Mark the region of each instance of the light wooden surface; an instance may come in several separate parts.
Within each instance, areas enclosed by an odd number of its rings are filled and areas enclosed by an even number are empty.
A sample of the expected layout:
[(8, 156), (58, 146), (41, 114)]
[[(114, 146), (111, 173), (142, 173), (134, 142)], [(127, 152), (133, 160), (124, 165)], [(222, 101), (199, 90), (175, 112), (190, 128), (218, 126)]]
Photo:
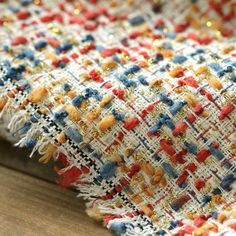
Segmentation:
[(113, 235), (109, 232), (98, 223), (89, 218), (85, 213), (84, 202), (76, 198), (76, 193), (67, 189), (63, 189), (51, 183), (5, 167), (0, 166), (0, 235), (5, 236), (66, 236), (109, 236)]

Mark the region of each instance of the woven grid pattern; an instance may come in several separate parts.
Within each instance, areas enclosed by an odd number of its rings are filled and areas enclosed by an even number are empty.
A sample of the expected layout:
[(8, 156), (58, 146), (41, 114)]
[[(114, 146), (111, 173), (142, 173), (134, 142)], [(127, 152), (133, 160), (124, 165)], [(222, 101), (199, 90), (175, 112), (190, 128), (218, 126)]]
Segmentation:
[(7, 10), (5, 3), (0, 6), (3, 13), (0, 39), (3, 46), (1, 54), (1, 114), (12, 135), (18, 138), (18, 146), (26, 146), (32, 149), (32, 154), (37, 151), (42, 156), (39, 161), (46, 163), (52, 158), (62, 160), (67, 167), (57, 172), (61, 175), (60, 183), (65, 186), (73, 185), (81, 191), (80, 195), (89, 200), (89, 207), (96, 209), (103, 215), (113, 215), (107, 222), (109, 227), (116, 231), (118, 235), (161, 235), (162, 229), (169, 234), (175, 233), (178, 222), (183, 221), (187, 213), (202, 215), (216, 211), (233, 201), (234, 192), (231, 187), (235, 180), (236, 108), (235, 39), (234, 35), (235, 17), (228, 17), (223, 26), (216, 22), (221, 17), (226, 17), (229, 10), (235, 8), (234, 1), (226, 1), (221, 14), (204, 1), (200, 1), (194, 4), (186, 1), (186, 6), (175, 0), (171, 5), (163, 1), (163, 13), (152, 12), (152, 4), (146, 1), (134, 1), (112, 4), (102, 1), (96, 4), (88, 3), (58, 3), (50, 2), (42, 5), (23, 3), (18, 5), (12, 1)]

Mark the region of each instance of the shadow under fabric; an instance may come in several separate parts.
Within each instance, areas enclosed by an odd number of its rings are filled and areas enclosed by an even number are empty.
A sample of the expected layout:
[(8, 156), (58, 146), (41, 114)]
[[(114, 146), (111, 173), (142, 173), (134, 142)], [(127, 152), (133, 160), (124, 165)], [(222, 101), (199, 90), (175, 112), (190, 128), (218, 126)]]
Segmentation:
[(0, 1), (0, 118), (0, 134), (20, 147), (26, 147), (31, 150), (31, 157), (37, 153), (40, 161), (45, 164), (52, 160), (63, 163), (64, 168), (54, 167), (59, 176), (58, 183), (65, 187), (72, 187), (79, 190), (78, 195), (83, 197), (87, 202), (87, 212), (90, 216), (103, 221), (106, 226), (118, 235), (158, 235), (187, 236), (236, 235), (236, 208), (235, 203), (236, 159), (236, 43), (236, 4), (234, 0), (162, 1), (129, 0), (95, 1), (36, 1), (24, 0), (20, 1)]

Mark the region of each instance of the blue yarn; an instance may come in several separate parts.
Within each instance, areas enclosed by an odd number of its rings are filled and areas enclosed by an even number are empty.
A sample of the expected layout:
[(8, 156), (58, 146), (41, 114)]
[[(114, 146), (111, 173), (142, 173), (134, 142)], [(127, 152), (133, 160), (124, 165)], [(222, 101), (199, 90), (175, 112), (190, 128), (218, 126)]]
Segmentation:
[(38, 119), (40, 119), (41, 115), (39, 112), (36, 112), (31, 115)]
[(124, 115), (120, 113), (114, 109), (113, 108), (112, 113), (115, 117), (117, 119), (115, 120), (122, 121), (124, 119)]
[(27, 68), (23, 65), (19, 65), (16, 69), (17, 72), (20, 73), (24, 72), (26, 69)]
[(96, 176), (98, 177), (94, 178), (94, 183), (99, 186), (101, 185), (102, 180), (103, 180), (101, 176)]
[(30, 60), (31, 61), (35, 60), (34, 59), (34, 51), (29, 49), (25, 49), (23, 52), (26, 58)]
[(85, 151), (89, 153), (92, 153), (94, 151), (91, 146), (90, 144), (85, 144), (84, 148), (82, 149)]
[(68, 115), (68, 113), (66, 112), (58, 112), (54, 113), (54, 118), (55, 122), (59, 123), (60, 125), (65, 126), (65, 124), (64, 120)]
[(199, 58), (198, 63), (203, 63), (206, 59), (201, 55)]
[(66, 44), (62, 45), (55, 49), (58, 50), (60, 52), (64, 51), (68, 51), (72, 49), (73, 45), (68, 43), (69, 44)]
[(219, 161), (225, 158), (224, 154), (218, 149), (215, 148), (211, 146), (210, 145), (209, 150), (213, 156), (214, 156), (218, 159), (216, 160), (220, 160)]
[(148, 132), (155, 133), (162, 127), (162, 123), (160, 122), (159, 122), (153, 126), (148, 130), (150, 131)]
[(30, 120), (32, 123), (37, 123), (38, 121), (37, 117), (35, 115), (31, 115)]
[(173, 221), (173, 219), (170, 223), (170, 227), (169, 225), (168, 229), (171, 230), (175, 228), (178, 226), (178, 221)]
[(125, 70), (124, 74), (126, 75), (133, 74), (137, 72), (141, 69), (138, 65), (134, 65), (129, 68)]
[(160, 72), (165, 72), (166, 70), (166, 68), (165, 67), (161, 67), (160, 70)]
[[(182, 206), (178, 204), (180, 203), (177, 202), (175, 202), (171, 204), (171, 208), (176, 211), (178, 211)], [(174, 228), (174, 227), (170, 225), (168, 229), (170, 230)]]
[(231, 81), (236, 82), (236, 75), (234, 74), (233, 74), (230, 79)]
[(112, 56), (112, 60), (113, 60), (118, 63), (120, 63), (120, 59), (117, 55), (113, 55), (115, 56)]
[(202, 201), (205, 205), (206, 204), (209, 203), (212, 199), (212, 197), (208, 195), (204, 195)]
[(176, 33), (174, 32), (169, 32), (165, 33), (165, 35), (167, 38), (174, 39), (176, 38)]
[(180, 111), (186, 103), (181, 101), (178, 101), (176, 102), (169, 108), (170, 112), (172, 115), (176, 115), (178, 111)]
[(67, 136), (68, 136), (74, 141), (77, 143), (81, 143), (82, 141), (82, 135), (78, 132), (79, 131), (71, 127), (68, 127), (66, 130), (66, 132)]
[(0, 86), (4, 86), (4, 81), (0, 79)]
[(188, 184), (187, 181), (181, 184), (178, 184), (179, 188), (183, 189), (188, 186), (186, 185)]
[(36, 140), (32, 139), (30, 139), (26, 141), (25, 146), (26, 148), (31, 149), (36, 145)]
[(71, 89), (71, 85), (67, 83), (66, 82), (63, 86), (63, 90), (66, 92), (69, 92)]
[(164, 48), (172, 50), (173, 48), (173, 47), (171, 43), (165, 43), (167, 42), (163, 43), (163, 46)]
[(9, 50), (9, 46), (7, 45), (3, 45), (3, 50), (6, 52), (10, 51)]
[(100, 45), (96, 45), (96, 51), (100, 52), (104, 50), (104, 47)]
[(85, 97), (86, 99), (91, 97), (94, 96), (98, 95), (99, 94), (98, 90), (91, 88), (86, 88), (85, 93)]
[(175, 126), (172, 120), (172, 119), (169, 118), (165, 120), (165, 122), (166, 126), (172, 130), (176, 127)]
[(7, 72), (5, 76), (4, 75), (2, 79), (5, 81), (9, 79), (20, 80), (22, 76), (21, 73), (25, 71), (25, 66), (23, 65), (19, 65), (19, 66), (15, 68), (13, 67), (7, 66)]
[(34, 46), (35, 49), (38, 50), (45, 48), (47, 46), (47, 42), (42, 40), (41, 40), (37, 42), (36, 42)]
[(12, 79), (16, 80), (17, 78), (17, 72), (15, 68), (10, 68), (8, 69), (6, 74), (3, 78), (4, 81), (8, 80), (9, 78)]
[(161, 113), (160, 116), (160, 118), (159, 119), (162, 124), (164, 124), (169, 128), (173, 130), (175, 127), (175, 126), (171, 118), (167, 115), (165, 115)]
[(236, 67), (236, 62), (233, 62), (231, 65), (231, 66)]
[(211, 56), (211, 57), (215, 59), (220, 59), (220, 57), (217, 53), (213, 53), (209, 55)]
[(118, 77), (116, 78), (122, 82), (126, 80), (128, 80), (127, 76), (122, 73), (115, 73), (115, 75), (113, 76)]
[(167, 171), (168, 176), (170, 176), (172, 178), (176, 179), (178, 176), (176, 170), (168, 163), (164, 162), (163, 161), (162, 166), (165, 171), (166, 173)]
[(225, 58), (227, 59), (223, 59), (223, 62), (227, 64), (231, 63), (231, 59), (229, 58)]
[(115, 175), (117, 168), (118, 167), (116, 162), (114, 161), (112, 162), (108, 162), (103, 165), (100, 170), (100, 176), (104, 179), (109, 179)]
[(12, 11), (14, 13), (18, 12), (20, 9), (17, 7), (12, 5), (8, 5), (8, 9)]
[(27, 6), (31, 4), (32, 2), (32, 0), (20, 0), (20, 4), (23, 6)]
[(172, 120), (171, 119), (167, 119), (165, 122), (166, 126), (172, 130), (176, 127), (175, 126)]
[(226, 176), (222, 179), (222, 181), (220, 185), (223, 189), (228, 190), (229, 190), (229, 189), (232, 183), (233, 185), (234, 181), (235, 183), (236, 177), (234, 174), (230, 174)]
[(92, 36), (94, 35), (88, 34), (85, 36), (86, 37), (82, 39), (82, 42), (95, 41), (95, 38)]
[(186, 141), (184, 141), (184, 144), (188, 152), (192, 154), (196, 154), (197, 152), (197, 145), (193, 144), (194, 143), (189, 143)]
[(227, 66), (227, 67), (224, 71), (227, 73), (233, 72), (234, 69), (233, 66)]
[(205, 52), (205, 50), (201, 48), (197, 49), (196, 52), (197, 54), (201, 54)]
[(139, 82), (143, 85), (149, 85), (149, 84), (146, 79), (145, 76), (141, 75), (139, 75), (138, 78)]
[(114, 222), (114, 221), (110, 223), (110, 227), (109, 228), (113, 231), (114, 231), (117, 236), (120, 236), (126, 232), (126, 224), (122, 222)]
[(65, 62), (61, 61), (59, 63), (59, 67), (61, 68), (65, 68), (66, 64)]
[(218, 213), (214, 211), (212, 212), (211, 213), (212, 218), (217, 219)]
[(128, 87), (136, 87), (137, 85), (135, 81), (126, 79), (127, 80), (122, 81), (125, 86)]
[(31, 122), (27, 121), (20, 130), (20, 134), (24, 134), (28, 132), (31, 127)]
[(160, 235), (161, 236), (166, 234), (166, 231), (162, 229), (161, 229), (154, 234), (158, 236)]
[(86, 98), (82, 95), (78, 95), (80, 96), (76, 96), (72, 101), (72, 105), (77, 106), (75, 107), (79, 107), (81, 104), (85, 99)]
[(18, 54), (17, 53), (16, 57), (21, 60), (25, 58), (26, 57), (24, 53), (23, 52)]
[(224, 164), (224, 167), (228, 169), (231, 169), (232, 168), (232, 164), (230, 162), (226, 161)]
[(136, 16), (132, 18), (131, 18), (128, 20), (131, 25), (134, 26), (142, 24), (146, 21), (145, 20), (143, 16), (139, 15), (140, 16)]
[(161, 101), (169, 106), (171, 106), (175, 103), (164, 93), (160, 93), (159, 96), (159, 98)]
[(33, 65), (34, 67), (39, 65), (41, 61), (41, 60), (37, 58), (38, 59), (34, 59), (33, 61)]
[(219, 65), (221, 64), (214, 62), (213, 62), (208, 65), (208, 66), (214, 70), (216, 72), (218, 72), (224, 69)]
[(11, 62), (8, 60), (4, 60), (3, 63), (4, 67), (9, 68), (11, 67)]
[(219, 77), (223, 77), (225, 75), (225, 71), (224, 70), (220, 70), (222, 71), (217, 72), (217, 76)]
[(99, 158), (103, 155), (102, 154), (97, 152), (95, 152), (91, 155), (94, 157), (98, 159)]
[(159, 116), (159, 120), (163, 125), (165, 122), (168, 117), (169, 116), (162, 113), (161, 112)]
[(221, 190), (218, 188), (216, 188), (211, 192), (215, 195), (217, 195), (221, 194)]
[(161, 160), (161, 158), (156, 152), (152, 157), (154, 160), (159, 161)]

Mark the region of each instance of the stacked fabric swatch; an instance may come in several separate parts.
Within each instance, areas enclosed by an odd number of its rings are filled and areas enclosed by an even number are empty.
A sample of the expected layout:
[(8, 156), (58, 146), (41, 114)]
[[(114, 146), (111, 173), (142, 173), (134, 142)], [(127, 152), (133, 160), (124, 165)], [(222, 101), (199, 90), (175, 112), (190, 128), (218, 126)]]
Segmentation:
[(232, 0), (196, 0), (152, 1), (142, 0), (58, 1), (22, 0), (0, 2), (0, 98), (1, 134), (12, 140), (16, 140), (16, 145), (31, 149), (33, 154), (38, 153), (40, 162), (46, 163), (53, 159), (64, 164), (64, 169), (55, 168), (59, 175), (59, 184), (65, 187), (73, 187), (79, 189), (79, 195), (87, 199), (88, 215), (103, 220), (105, 225), (119, 235), (162, 235), (185, 236), (236, 235), (235, 183), (236, 179), (236, 51), (236, 2)]

